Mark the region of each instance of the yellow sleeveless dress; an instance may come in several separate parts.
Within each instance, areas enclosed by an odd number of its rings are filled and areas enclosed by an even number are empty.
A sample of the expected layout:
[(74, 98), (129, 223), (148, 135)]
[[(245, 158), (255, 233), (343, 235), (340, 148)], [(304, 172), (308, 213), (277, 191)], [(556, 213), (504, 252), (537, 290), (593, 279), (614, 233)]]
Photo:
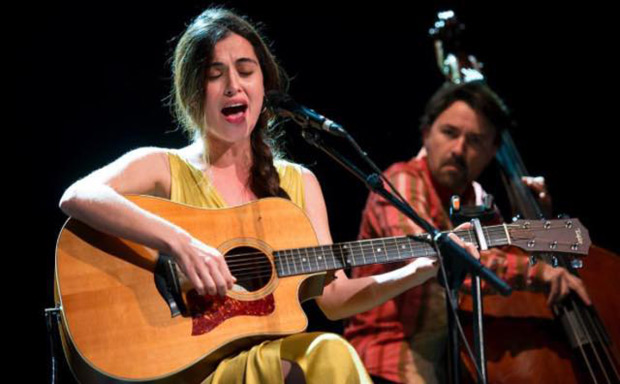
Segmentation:
[[(282, 383), (281, 359), (296, 362), (303, 371), (307, 383), (371, 383), (370, 379), (353, 347), (338, 335), (326, 333), (301, 333), (273, 341), (266, 341), (234, 356), (224, 359), (215, 371), (204, 380), (202, 384), (237, 384)], [(171, 201), (207, 208), (223, 208), (228, 206), (204, 174), (176, 153), (170, 151), (168, 155), (171, 171)], [(302, 167), (296, 164), (281, 160), (276, 160), (275, 165), (280, 177), (280, 185), (289, 195), (293, 203), (305, 209)]]

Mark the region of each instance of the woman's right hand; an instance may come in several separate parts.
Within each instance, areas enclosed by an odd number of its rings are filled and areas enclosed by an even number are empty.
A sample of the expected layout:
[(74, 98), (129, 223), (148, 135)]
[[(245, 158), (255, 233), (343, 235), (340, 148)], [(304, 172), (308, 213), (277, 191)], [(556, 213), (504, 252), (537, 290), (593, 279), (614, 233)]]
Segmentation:
[(141, 208), (121, 195), (126, 194), (140, 194), (169, 198), (171, 194), (171, 173), (168, 156), (168, 150), (156, 148), (142, 148), (129, 152), (120, 158), (73, 184), (63, 195), (59, 206), (65, 213), (101, 231), (111, 235), (125, 238), (158, 250), (172, 254), (181, 270), (200, 294), (207, 294), (225, 296), (227, 289), (232, 289), (235, 279), (231, 274), (223, 256), (218, 250), (203, 243), (182, 229), (156, 215)]
[(181, 233), (181, 239), (178, 243), (178, 245), (173, 247), (172, 253), (183, 272), (200, 295), (218, 295), (222, 297), (226, 295), (227, 290), (232, 289), (236, 279), (230, 272), (224, 256), (216, 249), (206, 244), (186, 233)]

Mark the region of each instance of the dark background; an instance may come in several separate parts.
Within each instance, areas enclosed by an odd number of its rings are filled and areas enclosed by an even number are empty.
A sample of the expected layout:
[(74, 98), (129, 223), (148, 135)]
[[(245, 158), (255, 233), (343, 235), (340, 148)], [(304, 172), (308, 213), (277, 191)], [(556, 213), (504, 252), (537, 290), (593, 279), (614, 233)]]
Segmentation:
[[(513, 1), (485, 3), (459, 1), (410, 6), (385, 1), (367, 6), (335, 6), (336, 2), (221, 2), (265, 24), (264, 32), (272, 43), (274, 52), (293, 79), (290, 92), (299, 101), (344, 125), (382, 168), (415, 155), (420, 145), (417, 126), (425, 101), (441, 83), (428, 30), (438, 10), (454, 9), (467, 27), (466, 37), (472, 52), (486, 65), (484, 69), (489, 84), (506, 100), (520, 126), (512, 133), (530, 173), (545, 176), (554, 200), (555, 210), (581, 218), (596, 244), (619, 251), (610, 225), (614, 224), (616, 191), (617, 66), (612, 55), (617, 43), (612, 35), (614, 17), (607, 9), (591, 3), (559, 7)], [(11, 153), (21, 152), (17, 177), (26, 192), (19, 195), (28, 199), (26, 214), (19, 203), (21, 226), (30, 237), (22, 243), (26, 252), (13, 256), (20, 275), (27, 270), (25, 285), (28, 299), (19, 316), (28, 327), (26, 340), (19, 343), (15, 356), (31, 359), (36, 383), (49, 377), (48, 349), (42, 309), (53, 304), (53, 269), (55, 241), (65, 218), (57, 206), (62, 193), (72, 182), (137, 146), (182, 147), (187, 141), (176, 128), (163, 101), (169, 93), (170, 78), (168, 58), (183, 27), (206, 6), (209, 2), (177, 2), (164, 5), (130, 1), (121, 2), (46, 4), (22, 3), (18, 12), (9, 15), (16, 26), (11, 28), (8, 58), (18, 69), (7, 76), (18, 83), (14, 95), (17, 122), (11, 129), (20, 138), (8, 145)], [(362, 208), (367, 195), (365, 187), (300, 139), (294, 125), (286, 126), (289, 157), (310, 167), (321, 181), (330, 216), (331, 229), (335, 242), (356, 238)], [(484, 175), (485, 187), (496, 194), (501, 187), (494, 175)], [(313, 313), (313, 327), (339, 328), (339, 324), (326, 324)]]

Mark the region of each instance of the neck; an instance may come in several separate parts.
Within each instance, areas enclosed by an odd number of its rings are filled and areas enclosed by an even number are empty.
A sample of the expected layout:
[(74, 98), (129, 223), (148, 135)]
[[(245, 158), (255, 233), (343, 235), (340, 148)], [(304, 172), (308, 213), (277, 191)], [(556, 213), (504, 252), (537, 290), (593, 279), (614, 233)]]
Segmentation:
[(221, 170), (234, 168), (239, 171), (244, 170), (248, 173), (252, 163), (252, 156), (251, 143), (249, 138), (241, 142), (233, 143), (227, 142), (207, 135), (206, 140), (202, 139), (197, 145), (201, 146), (203, 157), (208, 167), (219, 169)]

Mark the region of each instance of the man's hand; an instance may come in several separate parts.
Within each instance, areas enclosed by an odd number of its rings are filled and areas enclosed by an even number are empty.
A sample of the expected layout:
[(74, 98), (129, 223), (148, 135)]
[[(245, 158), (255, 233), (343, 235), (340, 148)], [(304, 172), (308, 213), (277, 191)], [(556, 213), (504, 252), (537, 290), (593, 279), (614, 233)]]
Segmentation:
[(542, 279), (550, 285), (550, 292), (548, 298), (547, 304), (550, 305), (558, 303), (570, 292), (573, 291), (580, 297), (585, 304), (591, 305), (591, 300), (586, 290), (582, 280), (578, 277), (572, 274), (564, 268), (560, 267), (554, 267), (545, 264), (543, 272)]

